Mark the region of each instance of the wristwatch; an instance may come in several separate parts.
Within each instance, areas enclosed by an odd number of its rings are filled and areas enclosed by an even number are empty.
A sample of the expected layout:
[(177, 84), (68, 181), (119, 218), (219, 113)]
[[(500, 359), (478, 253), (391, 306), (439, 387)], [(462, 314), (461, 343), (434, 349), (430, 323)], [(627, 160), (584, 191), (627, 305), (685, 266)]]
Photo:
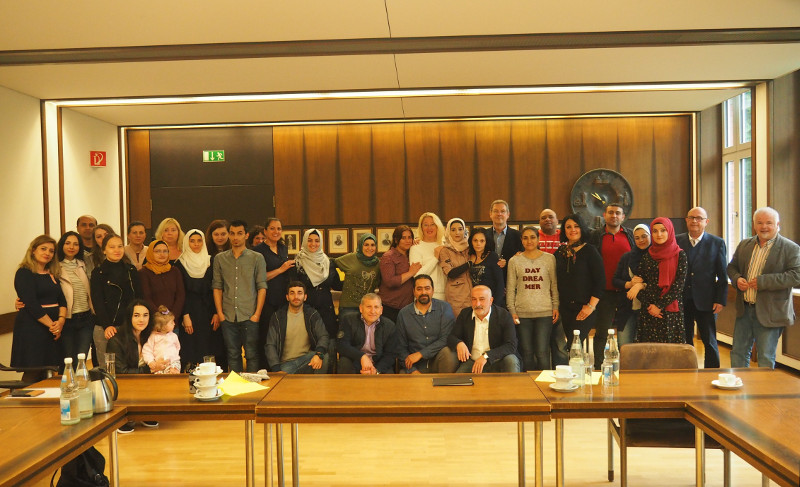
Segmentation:
[(487, 353), (485, 353), (481, 356), (488, 362), (489, 358)]

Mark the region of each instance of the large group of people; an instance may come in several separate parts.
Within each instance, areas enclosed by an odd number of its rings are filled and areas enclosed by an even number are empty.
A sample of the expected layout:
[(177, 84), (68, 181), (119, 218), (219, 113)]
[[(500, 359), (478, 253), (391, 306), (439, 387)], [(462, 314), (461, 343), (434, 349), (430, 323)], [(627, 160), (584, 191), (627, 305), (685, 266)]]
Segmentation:
[[(762, 208), (753, 213), (755, 236), (741, 242), (729, 264), (724, 240), (704, 232), (709, 219), (704, 208), (691, 208), (686, 217), (688, 233), (676, 236), (671, 219), (660, 217), (632, 229), (622, 226), (626, 216), (620, 204), (608, 204), (603, 214), (604, 224), (591, 232), (577, 213), (560, 220), (552, 209), (542, 210), (538, 227), (510, 228), (510, 205), (498, 199), (489, 208), (490, 225), (468, 228), (463, 218), (450, 218), (444, 226), (436, 214), (427, 212), (419, 217), (417, 238), (409, 226), (399, 225), (391, 236), (390, 249), (379, 257), (377, 236), (362, 233), (353, 252), (333, 259), (324, 252), (323, 230), (306, 229), (296, 255), (290, 259), (280, 220), (272, 217), (262, 226), (250, 227), (242, 220), (213, 220), (206, 230), (183, 230), (175, 218), (163, 219), (148, 245), (145, 224), (132, 221), (127, 229), (128, 246), (112, 227), (85, 215), (57, 241), (43, 234), (32, 241), (15, 276), (18, 312), (14, 329), (11, 364), (17, 367), (52, 365), (93, 348), (93, 361), (102, 367), (105, 352), (116, 352), (118, 373), (177, 373), (213, 354), (227, 370), (255, 372), (262, 369), (292, 373), (348, 373), (515, 372), (547, 369), (567, 362), (567, 334), (577, 329), (585, 342), (594, 329), (595, 368), (602, 361), (606, 330), (617, 328), (621, 345), (633, 342), (693, 343), (695, 323), (705, 348), (705, 367), (720, 367), (714, 319), (726, 304), (729, 277), (737, 291), (737, 311), (731, 364), (748, 367), (752, 345), (757, 345), (759, 366), (774, 366), (776, 344), (783, 328), (794, 322), (790, 289), (800, 285), (800, 246), (779, 235), (779, 215), (773, 208)], [(332, 291), (340, 291), (337, 313)]]

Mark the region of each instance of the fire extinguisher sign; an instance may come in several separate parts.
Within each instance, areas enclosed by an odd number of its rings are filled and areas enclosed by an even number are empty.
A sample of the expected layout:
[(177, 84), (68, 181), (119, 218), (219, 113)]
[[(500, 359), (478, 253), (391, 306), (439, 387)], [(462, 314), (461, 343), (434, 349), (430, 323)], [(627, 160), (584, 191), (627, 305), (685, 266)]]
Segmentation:
[(106, 167), (106, 151), (90, 151), (90, 163), (91, 167)]

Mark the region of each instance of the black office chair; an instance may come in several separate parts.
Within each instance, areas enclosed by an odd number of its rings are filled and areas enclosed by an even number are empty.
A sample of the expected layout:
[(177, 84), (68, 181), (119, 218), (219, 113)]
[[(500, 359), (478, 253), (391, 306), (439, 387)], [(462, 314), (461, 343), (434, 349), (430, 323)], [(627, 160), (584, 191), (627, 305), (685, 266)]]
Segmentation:
[(5, 372), (20, 372), (24, 374), (35, 372), (39, 372), (40, 376), (31, 380), (0, 380), (0, 389), (8, 389), (10, 390), (21, 389), (52, 375), (58, 372), (58, 367), (54, 366), (19, 367), (9, 367), (1, 363), (0, 364), (0, 371)]
[[(613, 418), (608, 420), (608, 481), (614, 481), (613, 440), (619, 444), (620, 452), (620, 487), (627, 487), (627, 447), (695, 448), (695, 426), (687, 420), (678, 418), (652, 419), (628, 419), (620, 418), (617, 425)], [(620, 369), (634, 370), (649, 369), (698, 369), (696, 352), (693, 346), (686, 344), (634, 343), (624, 345), (620, 353)], [(724, 487), (730, 487), (730, 452), (711, 437), (706, 437), (705, 448), (718, 449), (723, 450), (724, 472)]]

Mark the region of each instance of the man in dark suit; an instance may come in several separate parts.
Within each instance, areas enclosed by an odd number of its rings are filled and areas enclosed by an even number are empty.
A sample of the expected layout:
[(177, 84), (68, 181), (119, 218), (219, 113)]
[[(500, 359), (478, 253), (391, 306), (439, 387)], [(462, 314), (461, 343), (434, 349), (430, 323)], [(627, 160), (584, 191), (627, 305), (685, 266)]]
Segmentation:
[(728, 276), (737, 288), (736, 306), (737, 316), (735, 323), (731, 359), (731, 367), (749, 367), (752, 345), (756, 345), (759, 367), (774, 367), (778, 341), (785, 327), (794, 324), (795, 316), (792, 300), (792, 289), (800, 286), (800, 246), (779, 234), (779, 215), (773, 208), (763, 207), (755, 211), (753, 218), (755, 236), (740, 242), (727, 269)]
[(498, 264), (503, 271), (504, 281), (507, 276), (506, 262), (518, 253), (524, 251), (522, 244), (521, 235), (519, 231), (507, 226), (507, 221), (510, 216), (510, 209), (508, 203), (503, 200), (496, 200), (492, 202), (490, 209), (490, 217), (492, 221), (492, 233), (495, 243), (495, 251), (499, 258)]
[(684, 321), (686, 336), (686, 343), (693, 344), (695, 322), (705, 349), (704, 368), (718, 368), (720, 364), (718, 347), (716, 337), (716, 316), (726, 304), (728, 283), (726, 272), (727, 252), (724, 240), (719, 237), (704, 232), (708, 222), (707, 213), (701, 206), (690, 209), (686, 218), (688, 233), (679, 234), (676, 238), (678, 245), (687, 253), (688, 265), (683, 301), (684, 305)]
[(490, 287), (480, 285), (473, 288), (471, 292), (471, 308), (464, 308), (457, 318), (447, 341), (452, 356), (452, 350), (460, 364), (455, 372), (479, 374), (485, 372), (521, 372), (521, 360), (517, 353), (517, 337), (514, 323), (509, 311), (494, 305)]

